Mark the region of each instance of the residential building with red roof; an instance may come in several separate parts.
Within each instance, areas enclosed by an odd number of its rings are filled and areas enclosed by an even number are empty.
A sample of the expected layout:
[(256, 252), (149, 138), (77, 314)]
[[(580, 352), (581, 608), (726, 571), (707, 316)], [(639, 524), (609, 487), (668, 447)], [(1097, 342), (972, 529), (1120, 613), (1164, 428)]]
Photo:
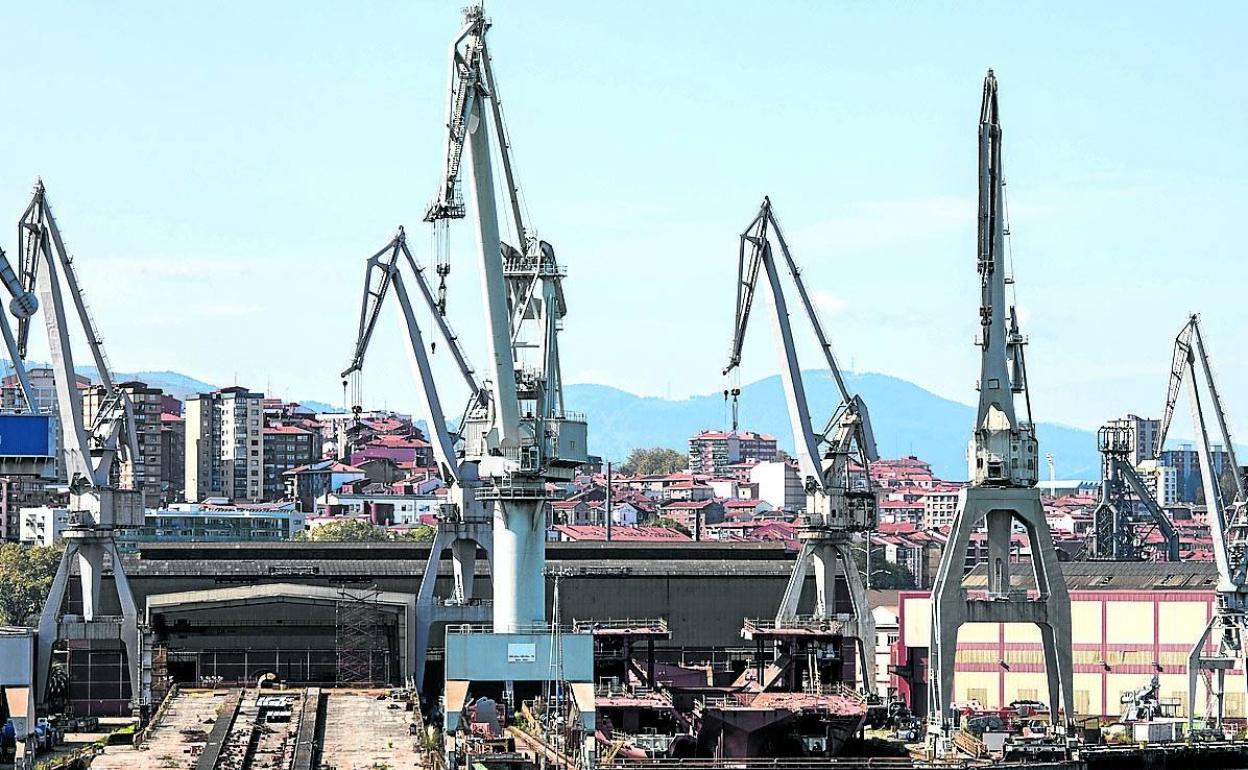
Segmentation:
[(283, 475), (286, 471), (312, 463), (319, 458), (320, 444), (319, 436), (311, 431), (301, 428), (288, 425), (271, 425), (263, 429), (264, 482), (264, 499), (275, 500), (285, 497), (286, 487)]
[(729, 466), (752, 460), (757, 461), (773, 461), (777, 459), (777, 442), (774, 436), (747, 431), (733, 431), (729, 432), (704, 430), (689, 439), (688, 455), (690, 472), (706, 474), (715, 477), (729, 476)]

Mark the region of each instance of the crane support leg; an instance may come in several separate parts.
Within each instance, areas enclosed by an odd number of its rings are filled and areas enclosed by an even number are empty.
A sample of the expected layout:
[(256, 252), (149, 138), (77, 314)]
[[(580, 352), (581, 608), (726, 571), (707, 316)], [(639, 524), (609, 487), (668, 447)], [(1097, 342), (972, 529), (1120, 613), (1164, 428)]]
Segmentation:
[(809, 566), (813, 552), (812, 545), (808, 542), (803, 542), (796, 559), (776, 617), (777, 624), (791, 623), (796, 617), (800, 599), (805, 585)]
[[(48, 673), (50, 669), (54, 647), (58, 639), (108, 638), (96, 632), (87, 632), (85, 625), (98, 622), (115, 627), (117, 636), (125, 648), (132, 703), (136, 710), (146, 702), (142, 688), (142, 662), (137, 607), (123, 568), (122, 561), (110, 531), (70, 530), (65, 533), (65, 548), (40, 618), (38, 645), (38, 703), (46, 706)], [(104, 617), (100, 615), (101, 581), (105, 554), (110, 557), (121, 613), (120, 619)], [(81, 622), (63, 622), (62, 609), (69, 582), (70, 566), (76, 560), (79, 565), (82, 609)]]
[[(414, 642), (414, 675), (416, 690), (422, 691), (431, 631), (434, 624), (440, 622), (480, 623), (485, 621), (489, 606), (474, 601), (474, 584), (478, 548), (485, 551), (487, 559), (491, 558), (492, 548), (491, 525), (477, 515), (465, 515), (458, 518), (448, 517), (438, 522), (438, 528), (417, 594)], [(454, 568), (454, 589), (449, 597), (434, 596), (442, 554), (450, 550)], [(472, 508), (475, 501), (469, 498), (459, 500), (460, 509)]]
[(876, 695), (876, 636), (874, 620), (868, 601), (865, 587), (852, 553), (852, 542), (845, 540), (830, 546), (828, 550), (834, 550), (843, 572), (852, 608), (855, 629), (854, 638), (859, 662), (858, 671), (861, 681), (860, 690), (869, 695)]
[[(1073, 716), (1073, 654), (1071, 648), (1071, 612), (1068, 592), (1058, 567), (1057, 558), (1036, 488), (1005, 488), (974, 486), (964, 489), (932, 592), (929, 691), (929, 725), (948, 728), (947, 714), (953, 699), (954, 671), (958, 631), (963, 624), (975, 622), (1004, 623), (1031, 623), (1039, 626), (1043, 643), (1051, 709), (1050, 718), (1056, 727), (1067, 728)], [(1009, 541), (1014, 520), (1022, 523), (1031, 547), (1037, 595), (1016, 597), (1009, 591)], [(962, 584), (971, 535), (986, 519), (989, 527), (989, 600), (971, 598)]]

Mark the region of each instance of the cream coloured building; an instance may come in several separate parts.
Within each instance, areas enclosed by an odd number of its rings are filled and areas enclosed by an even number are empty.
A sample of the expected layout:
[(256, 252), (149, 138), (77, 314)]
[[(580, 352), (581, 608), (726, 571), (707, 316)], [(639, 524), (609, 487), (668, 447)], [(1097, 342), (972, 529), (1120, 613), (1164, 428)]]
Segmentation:
[[(1187, 657), (1211, 614), (1217, 573), (1211, 563), (1117, 562), (1066, 562), (1061, 565), (1071, 592), (1074, 659), (1074, 716), (1118, 717), (1121, 713), (1121, 694), (1138, 689), (1156, 674), (1160, 679), (1162, 699), (1180, 702), (1182, 715), (1187, 713)], [(1028, 625), (968, 624), (959, 633), (953, 700), (957, 703), (976, 701), (989, 710), (1025, 699), (1045, 700), (1047, 687), (1039, 629)], [(926, 714), (927, 660), (930, 637), (930, 602), (926, 592), (901, 592), (898, 599), (899, 635), (892, 657), (896, 688), (918, 713)], [(1244, 670), (1233, 669), (1226, 678), (1226, 715), (1233, 718), (1247, 717)], [(1198, 689), (1197, 717), (1206, 713), (1204, 686)], [(983, 582), (982, 575), (971, 575), (967, 583)]]

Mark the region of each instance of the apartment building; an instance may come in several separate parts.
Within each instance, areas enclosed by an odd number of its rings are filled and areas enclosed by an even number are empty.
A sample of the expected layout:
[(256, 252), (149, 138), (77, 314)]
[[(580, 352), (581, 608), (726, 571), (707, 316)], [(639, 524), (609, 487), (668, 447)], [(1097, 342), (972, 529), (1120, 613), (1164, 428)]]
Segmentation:
[(730, 476), (729, 466), (749, 461), (768, 462), (777, 460), (777, 442), (774, 436), (747, 431), (703, 431), (689, 439), (689, 472), (696, 474), (706, 474), (716, 478)]
[(787, 462), (771, 461), (758, 463), (750, 468), (750, 483), (757, 485), (758, 499), (768, 502), (773, 508), (791, 512), (795, 512), (804, 508), (806, 503), (806, 495), (803, 483), (797, 468)]
[(1128, 430), (1131, 436), (1132, 450), (1129, 460), (1132, 466), (1137, 467), (1144, 461), (1153, 459), (1155, 446), (1160, 429), (1160, 420), (1140, 417), (1133, 414), (1129, 414), (1122, 418), (1111, 420), (1105, 424), (1106, 428)]
[(265, 500), (277, 500), (283, 498), (286, 492), (284, 473), (289, 470), (310, 464), (319, 459), (320, 437), (312, 431), (288, 425), (276, 425), (264, 428), (263, 455), (264, 459), (263, 468), (264, 480), (263, 493)]
[(264, 491), (263, 466), (264, 452), (263, 395), (238, 385), (208, 393), (190, 395), (185, 402), (185, 498), (192, 503), (212, 497), (225, 497), (237, 502), (260, 502)]
[[(117, 389), (127, 394), (132, 402), (136, 433), (135, 440), (139, 455), (118, 464), (114, 470), (114, 479), (120, 488), (143, 491), (143, 504), (145, 508), (159, 507), (163, 499), (161, 483), (162, 452), (161, 431), (161, 402), (164, 391), (141, 382), (132, 381), (117, 384)], [(102, 385), (94, 385), (81, 390), (84, 424), (90, 425), (105, 402), (106, 392)]]
[[(1173, 469), (1173, 503), (1195, 503), (1203, 499), (1202, 478), (1199, 459), (1199, 452), (1190, 445), (1185, 445), (1181, 448), (1161, 451), (1158, 464), (1163, 468)], [(1214, 472), (1220, 480), (1230, 464), (1228, 454), (1220, 444), (1213, 444), (1211, 450)], [(1162, 497), (1169, 498), (1167, 491), (1163, 480)]]
[(47, 505), (53, 496), (44, 480), (39, 478), (23, 476), (0, 477), (0, 542), (9, 541), (15, 542), (19, 540), (20, 526), (20, 511), (24, 508)]
[[(161, 450), (161, 460), (160, 481), (164, 500), (168, 503), (181, 501), (184, 496), (186, 445), (186, 436), (185, 421), (181, 414), (181, 402), (177, 402), (177, 412), (162, 411), (160, 436)], [(161, 409), (167, 409), (170, 404), (164, 403)]]
[(927, 529), (936, 529), (951, 526), (959, 505), (960, 484), (942, 484), (928, 489), (922, 497), (923, 511), (922, 526)]

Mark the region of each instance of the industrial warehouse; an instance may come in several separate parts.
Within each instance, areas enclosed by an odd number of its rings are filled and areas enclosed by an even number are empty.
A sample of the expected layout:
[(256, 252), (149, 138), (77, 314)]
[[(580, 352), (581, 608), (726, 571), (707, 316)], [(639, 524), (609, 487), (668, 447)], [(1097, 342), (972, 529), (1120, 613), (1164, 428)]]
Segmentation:
[[(588, 301), (522, 197), (514, 137), (504, 116), (491, 17), (474, 3), (450, 40), (436, 193), (422, 212), (429, 246), (418, 245), (411, 222), (380, 233), (344, 226), (365, 273), (345, 369), (308, 359), (342, 386), (343, 408), (314, 410), (232, 385), (175, 399), (113, 368), (79, 271), (41, 178), (20, 218), (14, 258), (0, 250), (0, 279), (11, 299), (0, 323), (9, 362), (0, 422), (1, 524), (30, 571), (47, 569), (20, 624), (0, 627), (0, 760), (19, 769), (162, 767), (191, 770), (588, 769), (1024, 766), (1051, 769), (1248, 766), (1248, 492), (1201, 314), (1176, 317), (1161, 419), (1115, 419), (1096, 435), (1100, 482), (1059, 485), (1032, 406), (1046, 386), (1028, 376), (1030, 309), (1019, 303), (1005, 173), (1003, 89), (991, 68), (960, 110), (976, 151), (975, 259), (947, 267), (970, 289), (961, 314), (975, 321), (975, 371), (966, 370), (965, 481), (949, 482), (917, 457), (882, 458), (879, 429), (893, 403), (867, 395), (834, 352), (826, 292), (805, 272), (770, 194), (738, 226), (731, 325), (722, 406), (726, 430), (698, 432), (678, 465), (660, 451), (620, 464), (591, 454), (603, 419), (573, 408), (566, 339)], [(770, 434), (743, 428), (741, 376), (762, 323), (771, 326), (792, 453)], [(382, 337), (396, 338), (408, 357), (415, 416), (365, 408), (364, 376), (377, 367)], [(1195, 448), (1167, 449), (1179, 405), (1190, 408)], [(466, 274), (480, 289), (476, 307), (450, 290)], [(545, 106), (526, 98), (516, 112), (547, 120)], [(46, 341), (50, 363), (36, 367), (31, 340)], [(450, 241), (470, 229), (470, 261)], [(1046, 266), (1023, 255), (1028, 281)]]

